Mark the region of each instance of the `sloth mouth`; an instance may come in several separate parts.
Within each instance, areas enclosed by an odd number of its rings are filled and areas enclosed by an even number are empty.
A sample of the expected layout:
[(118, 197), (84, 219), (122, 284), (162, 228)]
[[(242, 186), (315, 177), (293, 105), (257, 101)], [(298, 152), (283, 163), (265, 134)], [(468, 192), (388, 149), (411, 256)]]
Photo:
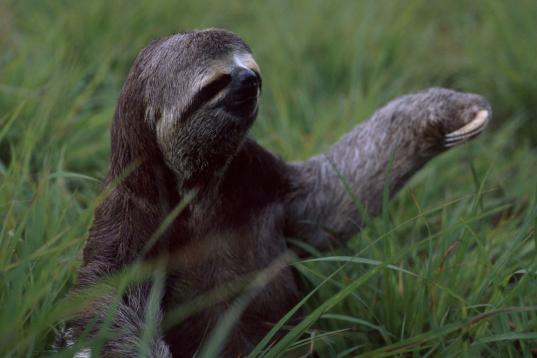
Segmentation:
[(244, 91), (234, 94), (230, 94), (225, 102), (225, 106), (228, 112), (241, 116), (245, 116), (250, 115), (256, 110), (258, 101), (258, 92), (257, 88), (254, 90)]
[(257, 108), (257, 96), (250, 96), (246, 97), (236, 98), (228, 102), (226, 106), (227, 111), (234, 115), (241, 117), (251, 116), (255, 112)]
[(230, 104), (233, 106), (239, 107), (245, 105), (249, 105), (253, 103), (253, 102), (257, 103), (258, 95), (256, 94), (254, 95), (252, 95), (237, 97), (236, 98), (232, 100)]

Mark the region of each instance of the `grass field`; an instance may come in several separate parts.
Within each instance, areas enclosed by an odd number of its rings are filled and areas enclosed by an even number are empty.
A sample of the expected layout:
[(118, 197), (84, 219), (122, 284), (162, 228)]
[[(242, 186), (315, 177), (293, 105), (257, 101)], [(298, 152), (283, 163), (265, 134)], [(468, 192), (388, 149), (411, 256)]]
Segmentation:
[[(493, 124), (483, 136), (430, 162), (368, 227), (341, 248), (295, 264), (310, 294), (302, 305), (307, 317), (295, 328), (284, 326), (285, 338), (273, 347), (259, 346), (255, 354), (271, 357), (314, 349), (323, 357), (366, 356), (445, 356), (530, 357), (537, 355), (537, 90), (537, 4), (534, 0), (442, 1), (236, 1), (53, 1), (1, 0), (0, 8), (0, 357), (52, 356), (51, 345), (55, 330), (77, 308), (65, 298), (76, 271), (106, 169), (109, 152), (109, 127), (119, 90), (134, 56), (151, 39), (189, 29), (217, 26), (236, 31), (250, 44), (263, 73), (264, 89), (260, 113), (252, 134), (260, 143), (290, 160), (302, 159), (322, 151), (384, 103), (396, 96), (430, 86), (442, 86), (480, 93), (491, 101), (494, 112)], [(216, 332), (204, 353), (216, 352), (225, 329)]]

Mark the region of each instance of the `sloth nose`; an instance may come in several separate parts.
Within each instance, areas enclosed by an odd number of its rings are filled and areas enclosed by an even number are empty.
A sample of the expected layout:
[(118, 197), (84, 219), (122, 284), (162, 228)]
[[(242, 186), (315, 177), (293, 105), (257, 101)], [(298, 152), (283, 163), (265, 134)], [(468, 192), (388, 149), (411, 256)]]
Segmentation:
[(249, 69), (241, 67), (238, 67), (232, 71), (231, 76), (232, 74), (233, 81), (236, 85), (239, 92), (243, 92), (245, 94), (257, 93), (257, 89), (259, 85), (259, 79), (256, 73)]
[(242, 86), (256, 86), (258, 85), (258, 81), (257, 76), (253, 71), (246, 69), (245, 69), (239, 73), (238, 78), (239, 81)]
[(257, 101), (261, 84), (259, 76), (252, 70), (242, 67), (237, 67), (230, 73), (231, 77), (231, 86), (225, 101), (228, 110), (236, 114), (240, 117), (250, 117), (256, 113)]

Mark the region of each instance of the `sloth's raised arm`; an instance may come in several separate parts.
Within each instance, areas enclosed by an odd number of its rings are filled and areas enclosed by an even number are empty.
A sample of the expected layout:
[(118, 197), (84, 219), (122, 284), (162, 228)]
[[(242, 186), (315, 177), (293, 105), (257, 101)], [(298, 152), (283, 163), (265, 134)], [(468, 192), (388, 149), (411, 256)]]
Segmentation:
[(332, 239), (346, 239), (359, 231), (363, 221), (353, 197), (373, 216), (381, 210), (384, 189), (387, 182), (391, 198), (429, 159), (443, 151), (478, 135), (486, 125), (491, 115), (491, 110), (487, 101), (478, 95), (457, 92), (439, 88), (432, 88), (425, 91), (398, 98), (377, 111), (371, 118), (348, 133), (327, 152), (303, 162), (291, 164), (292, 191), (286, 204), (287, 214), (286, 236), (302, 239), (320, 249), (330, 248)]

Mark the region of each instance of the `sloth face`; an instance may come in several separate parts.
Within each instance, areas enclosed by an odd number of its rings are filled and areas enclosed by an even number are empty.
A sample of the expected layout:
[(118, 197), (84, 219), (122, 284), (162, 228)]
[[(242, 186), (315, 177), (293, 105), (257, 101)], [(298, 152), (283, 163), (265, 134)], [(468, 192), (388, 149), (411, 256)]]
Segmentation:
[(144, 94), (146, 105), (146, 121), (155, 132), (158, 145), (168, 166), (177, 173), (181, 179), (194, 185), (198, 182), (207, 180), (227, 164), (237, 151), (257, 114), (261, 83), (260, 70), (252, 55), (250, 48), (235, 34), (222, 30), (211, 29), (176, 35), (152, 44), (142, 51), (136, 64), (141, 68), (141, 78), (145, 81)]

